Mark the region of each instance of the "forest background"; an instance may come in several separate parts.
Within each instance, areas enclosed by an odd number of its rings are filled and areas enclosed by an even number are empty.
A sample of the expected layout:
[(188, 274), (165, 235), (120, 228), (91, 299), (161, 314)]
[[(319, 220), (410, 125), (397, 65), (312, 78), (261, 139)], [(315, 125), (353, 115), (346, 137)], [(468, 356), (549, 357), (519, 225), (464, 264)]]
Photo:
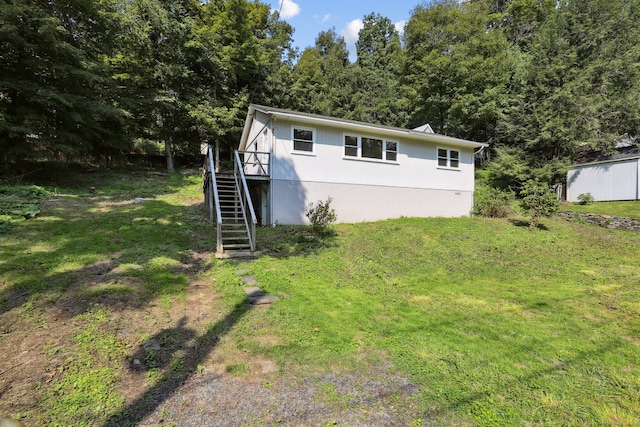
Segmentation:
[(484, 165), (496, 187), (517, 187), (532, 177), (550, 184), (562, 181), (567, 165), (594, 152), (611, 152), (620, 140), (634, 141), (640, 128), (640, 0), (505, 0), (433, 1), (416, 4), (401, 36), (389, 19), (374, 12), (364, 17), (357, 45), (357, 60), (350, 62), (344, 39), (332, 29), (318, 33), (314, 46), (298, 51), (291, 44), (294, 29), (262, 2), (243, 0), (2, 0), (0, 8), (0, 148), (4, 175), (24, 173), (36, 162), (48, 160), (108, 164), (162, 157), (171, 172), (175, 162), (196, 160), (201, 142), (215, 143), (228, 150), (237, 145), (249, 102), (411, 129), (428, 122), (436, 133), (490, 143)]

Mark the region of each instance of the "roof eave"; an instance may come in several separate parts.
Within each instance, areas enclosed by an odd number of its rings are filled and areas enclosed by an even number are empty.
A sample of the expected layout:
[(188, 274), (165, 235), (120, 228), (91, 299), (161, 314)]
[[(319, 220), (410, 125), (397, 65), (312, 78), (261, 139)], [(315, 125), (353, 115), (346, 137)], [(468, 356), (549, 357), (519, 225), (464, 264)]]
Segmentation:
[(284, 119), (306, 124), (324, 124), (334, 126), (337, 124), (343, 129), (352, 130), (362, 132), (369, 132), (391, 137), (401, 137), (410, 138), (414, 140), (432, 142), (432, 143), (477, 148), (488, 147), (490, 144), (460, 139), (434, 133), (427, 133), (408, 129), (396, 128), (341, 119), (315, 115), (311, 116), (302, 113), (274, 110), (267, 107), (252, 105), (251, 108), (273, 116), (280, 119)]
[(255, 113), (255, 107), (251, 104), (248, 109), (247, 115), (245, 119), (245, 122), (238, 149), (240, 151), (244, 151), (246, 147), (247, 142), (250, 130), (251, 121)]
[(634, 155), (636, 156), (625, 157), (614, 159), (609, 159), (596, 161), (569, 165), (569, 168), (576, 168), (585, 166), (589, 166), (601, 164), (612, 163), (631, 160), (635, 160), (640, 159), (640, 155)]

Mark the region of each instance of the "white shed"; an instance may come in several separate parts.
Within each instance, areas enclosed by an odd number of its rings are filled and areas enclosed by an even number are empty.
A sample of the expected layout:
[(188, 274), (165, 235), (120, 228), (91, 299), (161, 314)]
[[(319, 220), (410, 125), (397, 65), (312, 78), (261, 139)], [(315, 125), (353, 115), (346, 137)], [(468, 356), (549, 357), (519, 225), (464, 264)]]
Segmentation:
[(572, 202), (578, 201), (578, 195), (590, 193), (596, 201), (636, 200), (640, 199), (640, 154), (633, 152), (615, 156), (611, 158), (593, 162), (574, 165), (570, 168), (567, 174), (567, 188), (566, 195), (567, 201)]

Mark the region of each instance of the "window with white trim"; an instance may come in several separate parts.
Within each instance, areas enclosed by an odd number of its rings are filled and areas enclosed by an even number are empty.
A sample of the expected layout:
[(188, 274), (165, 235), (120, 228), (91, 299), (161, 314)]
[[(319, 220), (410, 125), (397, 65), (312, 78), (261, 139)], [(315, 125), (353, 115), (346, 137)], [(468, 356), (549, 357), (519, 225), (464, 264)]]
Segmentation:
[(437, 150), (438, 156), (438, 166), (445, 168), (459, 168), (460, 158), (460, 154), (459, 150), (455, 150), (446, 148), (439, 147)]
[(366, 159), (383, 160), (391, 162), (397, 162), (398, 147), (398, 143), (394, 141), (388, 141), (381, 139), (356, 135), (344, 134), (344, 153), (345, 157), (350, 157)]
[(392, 141), (386, 141), (385, 144), (385, 159), (388, 161), (394, 161), (394, 163), (397, 159), (397, 143)]
[(315, 136), (315, 130), (313, 129), (297, 127), (294, 127), (292, 131), (293, 133), (293, 150), (300, 152), (313, 153), (314, 148)]
[(345, 135), (345, 156), (357, 157), (358, 155), (358, 138), (357, 136)]

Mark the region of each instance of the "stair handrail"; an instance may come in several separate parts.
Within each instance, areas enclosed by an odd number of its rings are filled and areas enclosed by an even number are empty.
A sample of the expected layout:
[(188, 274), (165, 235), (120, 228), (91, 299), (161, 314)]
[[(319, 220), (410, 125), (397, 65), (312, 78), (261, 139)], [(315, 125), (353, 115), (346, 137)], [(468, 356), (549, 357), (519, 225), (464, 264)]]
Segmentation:
[(208, 165), (208, 171), (210, 176), (212, 187), (212, 194), (209, 195), (209, 205), (210, 221), (213, 221), (213, 212), (212, 199), (215, 206), (216, 218), (216, 233), (217, 253), (223, 253), (222, 238), (222, 216), (217, 186), (213, 156), (213, 152), (211, 147), (209, 144), (207, 157)]
[[(239, 176), (240, 180), (240, 184), (238, 190), (241, 194), (241, 198), (242, 202), (241, 205), (243, 212), (243, 217), (245, 221), (245, 225), (249, 232), (249, 236), (251, 251), (255, 251), (255, 228), (257, 223), (257, 219), (256, 217), (243, 168), (243, 164), (241, 162), (238, 150), (234, 150), (235, 163), (234, 167), (236, 178)], [(250, 224), (247, 223), (246, 209), (245, 204), (248, 205), (248, 208), (251, 218)]]

